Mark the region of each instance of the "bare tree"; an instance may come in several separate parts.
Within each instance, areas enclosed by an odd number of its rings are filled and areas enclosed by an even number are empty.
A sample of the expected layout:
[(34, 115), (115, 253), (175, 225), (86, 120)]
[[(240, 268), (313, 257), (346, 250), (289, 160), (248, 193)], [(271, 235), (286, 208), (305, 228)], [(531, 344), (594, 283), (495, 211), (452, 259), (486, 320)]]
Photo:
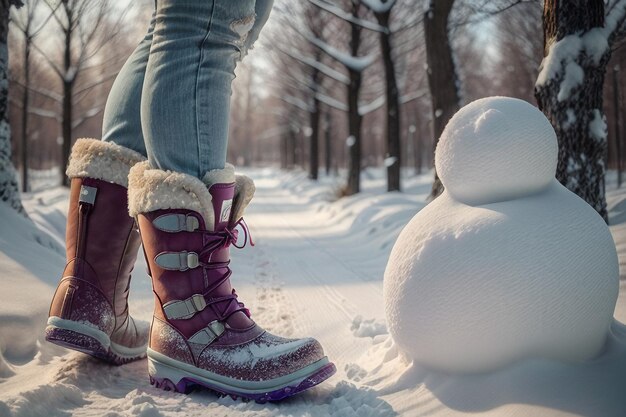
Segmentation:
[(611, 48), (619, 38), (625, 36), (626, 0), (612, 0), (605, 5), (604, 0), (592, 0), (584, 2), (563, 0), (545, 0), (543, 16), (544, 34), (544, 58), (536, 85), (536, 95), (539, 106), (551, 122), (556, 131), (559, 142), (559, 158), (557, 170), (557, 179), (591, 205), (608, 222), (604, 183), (605, 168), (607, 153), (607, 129), (603, 108), (603, 86), (607, 63), (611, 55)]
[[(435, 147), (438, 140), (445, 126), (450, 119), (460, 108), (458, 78), (450, 44), (448, 22), (450, 13), (454, 4), (455, 0), (429, 0), (428, 6), (424, 16), (424, 29), (428, 70), (428, 81), (431, 97), (433, 121), (433, 143)], [(435, 170), (435, 177), (431, 193), (431, 198), (436, 198), (444, 189)]]
[(37, 15), (39, 8), (40, 0), (24, 0), (24, 6), (19, 12), (13, 13), (12, 22), (17, 30), (21, 33), (23, 42), (22, 60), (23, 58), (22, 69), (23, 78), (20, 81), (22, 86), (21, 121), (21, 146), (20, 150), (22, 173), (22, 191), (27, 192), (29, 188), (28, 170), (29, 166), (28, 150), (29, 124), (31, 73), (30, 69), (32, 45), (35, 38), (39, 35), (46, 25), (51, 15), (39, 21)]
[(18, 212), (25, 215), (25, 211), (22, 205), (17, 184), (16, 173), (11, 160), (11, 154), (10, 127), (8, 117), (8, 51), (7, 42), (9, 27), (9, 10), (11, 6), (19, 7), (23, 5), (20, 0), (0, 0), (0, 201), (7, 204)]
[(400, 179), (401, 157), (400, 128), (400, 99), (398, 85), (396, 77), (396, 70), (393, 56), (392, 35), (391, 25), (390, 24), (392, 10), (397, 0), (362, 0), (365, 5), (373, 12), (379, 24), (383, 29), (379, 33), (382, 59), (383, 59), (385, 75), (387, 112), (386, 119), (387, 126), (386, 155), (385, 163), (387, 170), (387, 191), (397, 191), (401, 190)]
[[(282, 117), (285, 128), (282, 151), (292, 155), (297, 149), (299, 154), (303, 150), (296, 146), (295, 134), (302, 132), (308, 142), (308, 162), (309, 178), (317, 181), (319, 174), (319, 147), (321, 103), (318, 95), (324, 94), (322, 71), (333, 72), (322, 63), (322, 52), (313, 46), (302, 34), (306, 32), (319, 39), (324, 39), (324, 26), (319, 9), (308, 3), (284, 2), (278, 5), (275, 15), (284, 31), (273, 33), (272, 43), (274, 52), (271, 56), (275, 66), (281, 69), (280, 74), (274, 81), (276, 85), (272, 93), (286, 106), (295, 108), (287, 110), (288, 118)], [(291, 167), (296, 159), (284, 157), (285, 165)], [(293, 36), (285, 36), (286, 32)], [(294, 118), (294, 113), (299, 115)]]
[[(309, 84), (312, 96), (310, 101), (311, 105), (309, 116), (310, 133), (309, 140), (309, 178), (317, 181), (319, 174), (319, 160), (320, 124), (321, 103), (319, 97), (323, 75), (319, 65), (311, 65), (310, 68)], [(324, 40), (323, 25), (321, 11), (318, 7), (308, 7), (305, 11), (305, 21), (313, 36), (318, 39)], [(319, 63), (322, 61), (322, 51), (316, 48), (312, 53), (312, 62)]]
[(359, 108), (359, 97), (361, 89), (363, 71), (374, 62), (374, 55), (359, 56), (362, 37), (361, 33), (363, 28), (381, 31), (380, 27), (362, 19), (362, 5), (360, 1), (350, 1), (349, 11), (345, 11), (337, 6), (320, 0), (308, 0), (328, 13), (329, 13), (343, 20), (349, 25), (350, 33), (348, 44), (348, 52), (340, 51), (322, 40), (312, 36), (308, 37), (309, 41), (319, 48), (330, 57), (344, 66), (348, 73), (349, 82), (347, 88), (347, 96), (348, 128), (349, 135), (347, 142), (349, 151), (348, 178), (345, 190), (346, 195), (357, 194), (360, 190), (361, 157), (362, 153), (361, 133), (362, 115)]
[[(98, 103), (80, 114), (75, 114), (74, 101), (78, 95), (84, 96), (86, 92), (112, 79), (117, 74), (116, 70), (85, 82), (79, 89), (76, 84), (82, 72), (97, 67), (103, 67), (103, 63), (93, 62), (98, 53), (120, 33), (122, 21), (128, 8), (120, 12), (116, 11), (113, 0), (61, 0), (60, 5), (50, 0), (45, 0), (52, 12), (52, 16), (61, 33), (61, 48), (42, 48), (36, 42), (33, 47), (47, 62), (62, 84), (61, 105), (62, 153), (61, 175), (63, 184), (67, 186), (68, 182), (65, 173), (72, 144), (72, 131), (87, 120), (99, 114), (104, 108), (104, 103)], [(60, 53), (61, 57), (54, 55), (55, 52)]]
[(620, 67), (617, 63), (612, 70), (612, 87), (613, 121), (613, 140), (616, 148), (617, 170), (617, 186), (621, 188), (622, 182), (623, 160), (621, 129), (620, 120), (620, 100), (621, 92), (619, 80), (620, 76)]
[[(376, 109), (381, 105), (362, 105), (359, 100), (361, 88), (362, 72), (374, 62), (374, 56), (358, 56), (361, 43), (361, 29), (383, 30), (381, 26), (361, 18), (362, 8), (360, 2), (350, 2), (351, 11), (346, 11), (336, 4), (321, 0), (310, 0), (310, 4), (314, 6), (313, 10), (305, 7), (302, 13), (301, 6), (290, 3), (284, 4), (278, 9), (284, 27), (288, 27), (307, 42), (303, 45), (290, 45), (290, 47), (278, 47), (283, 53), (298, 63), (289, 78), (297, 85), (301, 85), (300, 93), (304, 96), (301, 100), (291, 96), (285, 101), (310, 115), (311, 164), (319, 165), (319, 161), (320, 109), (321, 104), (347, 113), (348, 117), (349, 136), (346, 142), (350, 153), (348, 172), (348, 181), (344, 192), (349, 195), (358, 192), (360, 187), (361, 153), (361, 122), (363, 115)], [(349, 27), (350, 31), (345, 43), (348, 43), (349, 52), (345, 52), (331, 45), (324, 37), (324, 32), (319, 28), (328, 26), (330, 21), (322, 19), (322, 13), (331, 19), (330, 23), (338, 23), (337, 28)], [(323, 87), (322, 76), (331, 80), (331, 84), (338, 83), (347, 87), (347, 103), (340, 99), (334, 98), (332, 93)], [(298, 12), (304, 15), (303, 25), (298, 25)], [(330, 66), (323, 63), (325, 57), (331, 61)], [(348, 76), (342, 71), (335, 69), (336, 65), (347, 72)], [(303, 81), (301, 73), (310, 74)]]
[[(495, 20), (500, 59), (498, 64), (499, 88), (503, 95), (520, 98), (530, 102), (535, 102), (534, 85), (538, 74), (538, 70), (543, 54), (543, 39), (539, 35), (542, 31), (541, 13), (542, 9), (539, 2), (528, 2), (509, 9), (499, 15)], [(489, 75), (493, 81), (493, 73)]]

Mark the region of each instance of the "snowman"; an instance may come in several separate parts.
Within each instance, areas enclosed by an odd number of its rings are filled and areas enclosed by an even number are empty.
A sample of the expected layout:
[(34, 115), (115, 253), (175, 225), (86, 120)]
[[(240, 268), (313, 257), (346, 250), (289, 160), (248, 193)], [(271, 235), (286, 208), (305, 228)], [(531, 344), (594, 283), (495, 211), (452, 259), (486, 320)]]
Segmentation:
[(491, 97), (475, 101), (461, 109), (446, 126), (436, 150), (435, 164), (446, 191), (416, 215), (402, 231), (390, 255), (384, 278), (385, 311), (389, 330), (398, 348), (409, 359), (428, 368), (450, 373), (489, 372), (526, 358), (543, 358), (569, 362), (586, 361), (602, 353), (611, 323), (619, 288), (618, 260), (612, 236), (602, 218), (584, 201), (561, 185), (555, 178), (558, 148), (555, 132), (549, 122), (537, 108), (521, 100), (503, 97)]

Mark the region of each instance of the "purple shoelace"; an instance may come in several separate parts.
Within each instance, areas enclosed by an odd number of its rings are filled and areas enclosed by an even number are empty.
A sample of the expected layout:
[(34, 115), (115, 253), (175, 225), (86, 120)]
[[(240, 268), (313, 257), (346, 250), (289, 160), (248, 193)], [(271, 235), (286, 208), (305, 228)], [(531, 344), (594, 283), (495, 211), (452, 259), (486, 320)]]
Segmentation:
[[(209, 288), (203, 293), (207, 306), (211, 308), (218, 318), (219, 321), (225, 321), (234, 313), (241, 311), (249, 317), (251, 317), (251, 313), (242, 303), (238, 301), (235, 289), (232, 290), (232, 294), (226, 296), (214, 297), (209, 297), (210, 293), (212, 292), (230, 278), (232, 272), (229, 267), (230, 260), (223, 262), (211, 262), (212, 255), (217, 251), (226, 248), (231, 245), (239, 249), (245, 248), (249, 240), (251, 246), (254, 246), (249, 229), (243, 218), (242, 218), (233, 225), (217, 232), (211, 231), (204, 231), (203, 234), (208, 235), (209, 241), (198, 254), (199, 264), (202, 268), (214, 270), (214, 269), (227, 268), (227, 272)], [(237, 226), (241, 226), (245, 236), (244, 242), (241, 246), (237, 245), (239, 234)], [(225, 308), (220, 309), (218, 306), (226, 304)]]

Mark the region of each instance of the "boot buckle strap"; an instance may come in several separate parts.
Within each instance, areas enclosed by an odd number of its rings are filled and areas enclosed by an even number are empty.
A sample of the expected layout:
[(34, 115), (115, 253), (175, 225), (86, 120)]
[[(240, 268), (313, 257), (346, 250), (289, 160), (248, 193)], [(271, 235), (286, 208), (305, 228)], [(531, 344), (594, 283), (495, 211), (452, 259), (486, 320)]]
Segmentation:
[(187, 340), (191, 343), (202, 345), (206, 345), (210, 344), (220, 336), (226, 330), (224, 324), (216, 320), (214, 320), (205, 327), (197, 332)]
[(195, 216), (188, 214), (164, 214), (154, 219), (152, 223), (156, 228), (162, 231), (174, 233), (183, 231), (192, 232), (200, 228), (199, 221)]
[(194, 294), (194, 295), (184, 300), (175, 300), (164, 304), (163, 309), (167, 319), (187, 319), (192, 317), (198, 312), (202, 311), (207, 306), (205, 298), (202, 294)]
[(200, 263), (198, 254), (194, 252), (181, 251), (183, 252), (163, 252), (155, 257), (155, 263), (164, 269), (171, 270), (186, 271), (198, 267)]

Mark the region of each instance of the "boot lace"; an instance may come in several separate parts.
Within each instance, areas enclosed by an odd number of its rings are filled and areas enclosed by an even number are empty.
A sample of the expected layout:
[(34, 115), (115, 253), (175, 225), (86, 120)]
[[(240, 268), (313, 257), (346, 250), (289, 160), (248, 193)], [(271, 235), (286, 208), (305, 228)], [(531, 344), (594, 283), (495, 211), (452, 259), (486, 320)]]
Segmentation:
[[(237, 222), (220, 231), (204, 231), (206, 242), (201, 251), (198, 253), (199, 265), (203, 268), (211, 270), (223, 268), (227, 268), (227, 272), (217, 281), (210, 286), (203, 294), (206, 301), (207, 307), (211, 307), (217, 316), (219, 321), (225, 321), (234, 313), (241, 311), (249, 318), (252, 317), (249, 309), (245, 307), (244, 303), (238, 301), (235, 288), (230, 295), (218, 297), (210, 297), (211, 293), (231, 277), (232, 272), (229, 267), (230, 261), (218, 262), (212, 261), (213, 255), (218, 251), (227, 248), (231, 245), (239, 249), (244, 248), (249, 241), (251, 246), (255, 246), (248, 227), (244, 219), (240, 218)], [(237, 245), (239, 234), (238, 226), (242, 229), (245, 237), (243, 244)]]

